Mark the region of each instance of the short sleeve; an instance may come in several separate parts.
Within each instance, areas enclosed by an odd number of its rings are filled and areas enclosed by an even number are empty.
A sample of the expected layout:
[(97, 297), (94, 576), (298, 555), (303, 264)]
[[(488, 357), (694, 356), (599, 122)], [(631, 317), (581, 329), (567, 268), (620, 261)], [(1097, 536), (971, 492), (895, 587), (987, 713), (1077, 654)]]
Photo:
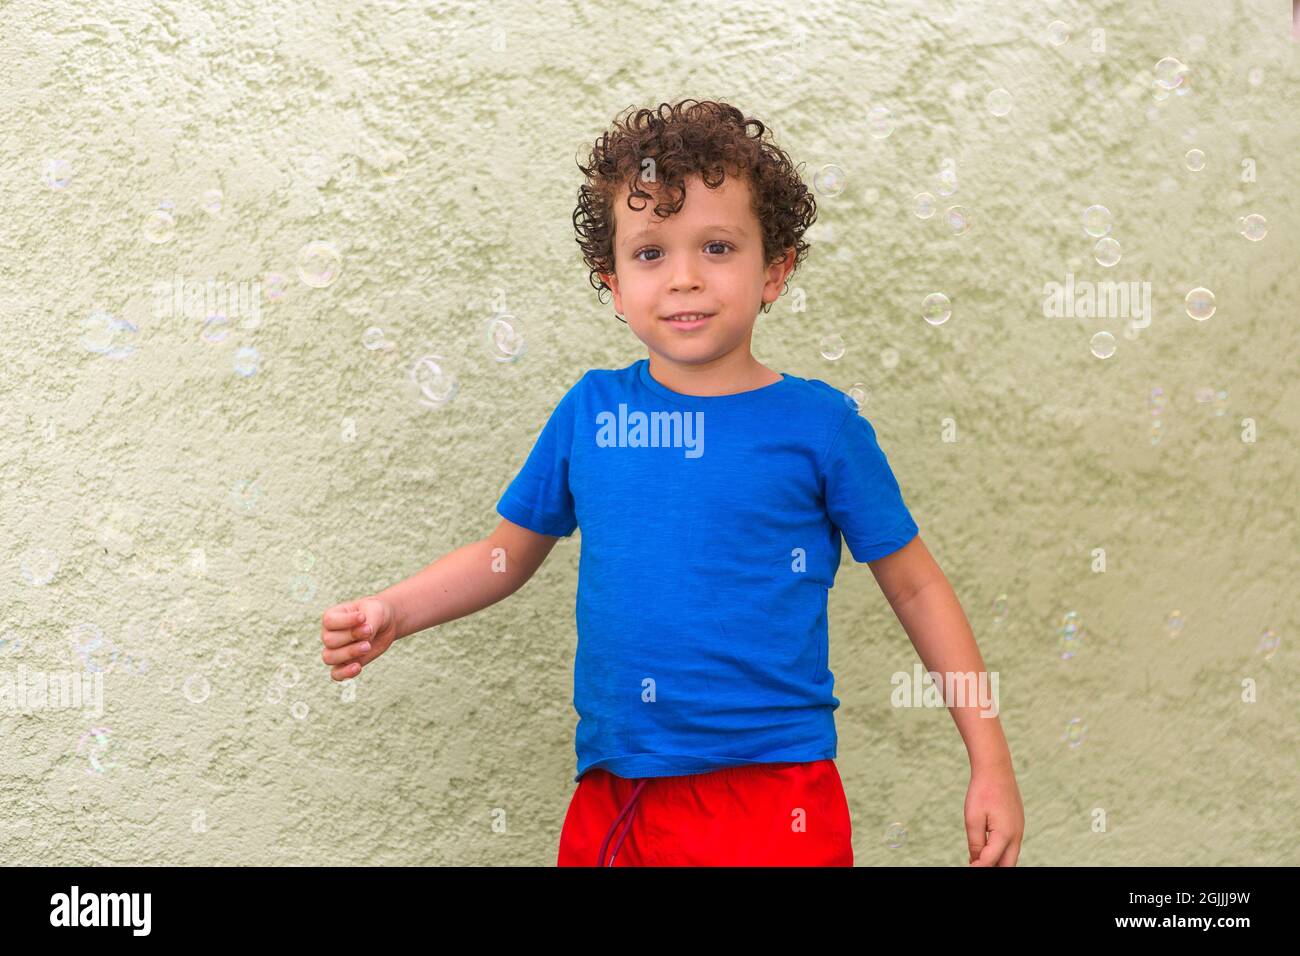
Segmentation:
[(574, 418), (582, 379), (578, 381), (559, 402), (541, 431), (520, 471), (506, 489), (496, 507), (497, 513), (508, 520), (537, 533), (562, 537), (570, 535), (577, 527), (576, 511), (569, 480), (569, 473), (574, 431)]
[(832, 440), (823, 466), (824, 498), (829, 517), (842, 534), (856, 562), (870, 562), (894, 552), (912, 540), (919, 530), (906, 506), (885, 454), (877, 442), (875, 431), (867, 418), (851, 409)]

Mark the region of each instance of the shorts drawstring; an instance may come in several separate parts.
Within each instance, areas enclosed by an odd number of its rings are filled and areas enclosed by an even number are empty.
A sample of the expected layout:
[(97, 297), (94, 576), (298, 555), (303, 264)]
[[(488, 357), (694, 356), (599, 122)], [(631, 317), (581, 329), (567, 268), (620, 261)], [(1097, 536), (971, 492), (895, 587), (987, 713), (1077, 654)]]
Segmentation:
[[(648, 778), (639, 781), (633, 793), (612, 825), (604, 840), (600, 849), (597, 865), (613, 866), (615, 857), (630, 829), (632, 820), (631, 815), (635, 804), (642, 790), (648, 782)], [(616, 844), (608, 862), (604, 863), (605, 853), (615, 829), (623, 819), (624, 815), (628, 817), (627, 823)]]

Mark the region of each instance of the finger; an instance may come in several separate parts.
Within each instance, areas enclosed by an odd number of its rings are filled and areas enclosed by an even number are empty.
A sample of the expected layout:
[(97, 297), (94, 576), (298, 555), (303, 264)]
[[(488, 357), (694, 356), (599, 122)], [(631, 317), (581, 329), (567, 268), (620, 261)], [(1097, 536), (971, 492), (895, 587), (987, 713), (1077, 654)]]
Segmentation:
[(361, 658), (371, 650), (371, 646), (368, 641), (351, 643), (343, 647), (333, 648), (327, 648), (322, 651), (322, 659), (324, 663), (331, 665), (345, 664), (355, 659)]
[(1020, 838), (1012, 841), (1007, 851), (999, 865), (1013, 867), (1017, 865), (1021, 844)]
[(973, 863), (978, 859), (987, 842), (985, 826), (986, 820), (982, 814), (979, 818), (972, 817), (966, 819), (965, 824), (968, 840), (968, 849), (969, 857), (968, 862)]
[(972, 865), (979, 866), (996, 866), (1010, 842), (1009, 837), (994, 830), (989, 840), (979, 855), (978, 860)]
[(370, 635), (361, 633), (355, 630), (323, 630), (321, 634), (322, 643), (329, 648), (341, 647), (356, 641), (369, 639)]
[(361, 668), (361, 664), (353, 661), (352, 663), (336, 666), (331, 669), (331, 677), (336, 681), (341, 681), (355, 676), (360, 673)]
[(323, 615), (322, 623), (325, 630), (339, 630), (354, 627), (365, 621), (365, 614), (353, 605), (342, 605), (328, 610)]

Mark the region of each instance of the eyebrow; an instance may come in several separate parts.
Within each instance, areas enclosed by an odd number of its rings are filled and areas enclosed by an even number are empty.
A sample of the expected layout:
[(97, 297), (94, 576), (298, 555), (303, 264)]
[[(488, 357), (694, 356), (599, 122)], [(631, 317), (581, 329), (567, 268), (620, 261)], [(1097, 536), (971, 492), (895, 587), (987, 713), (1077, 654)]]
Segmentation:
[[(659, 227), (647, 227), (629, 235), (623, 241), (623, 245), (631, 245), (644, 239), (651, 238), (657, 234)], [(735, 227), (722, 224), (715, 224), (701, 227), (700, 232), (705, 233), (723, 232), (743, 239), (744, 233)]]

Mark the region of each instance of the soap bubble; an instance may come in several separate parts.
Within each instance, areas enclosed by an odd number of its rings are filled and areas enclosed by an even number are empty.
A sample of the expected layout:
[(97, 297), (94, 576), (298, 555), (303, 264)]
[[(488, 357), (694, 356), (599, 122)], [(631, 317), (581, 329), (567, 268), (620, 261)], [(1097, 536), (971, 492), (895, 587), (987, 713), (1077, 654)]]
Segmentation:
[(1216, 310), (1215, 295), (1208, 289), (1201, 287), (1190, 290), (1185, 299), (1186, 312), (1193, 320), (1204, 321), (1212, 317)]
[(264, 292), (269, 300), (274, 301), (281, 299), (286, 293), (289, 283), (289, 277), (280, 272), (270, 272), (265, 275), (263, 283)]
[(182, 687), (182, 692), (186, 699), (192, 703), (197, 704), (202, 703), (208, 699), (211, 691), (211, 686), (207, 678), (200, 674), (191, 674), (185, 681)]
[(219, 189), (213, 188), (204, 192), (202, 199), (202, 208), (210, 215), (216, 217), (220, 216), (223, 206), (223, 192)]
[(1062, 21), (1058, 20), (1053, 22), (1049, 25), (1048, 32), (1049, 41), (1054, 45), (1059, 46), (1067, 42), (1069, 38), (1069, 28), (1067, 24)]
[(857, 382), (852, 385), (845, 393), (845, 400), (847, 405), (855, 411), (858, 411), (862, 405), (866, 403), (868, 394), (868, 389), (865, 383)]
[(1251, 241), (1260, 241), (1267, 235), (1267, 224), (1265, 218), (1258, 214), (1250, 214), (1240, 221), (1241, 229), (1241, 235)]
[(1083, 216), (1084, 230), (1089, 236), (1098, 237), (1104, 236), (1110, 231), (1112, 223), (1112, 215), (1106, 207), (1101, 205), (1093, 205), (1084, 210)]
[(922, 315), (926, 322), (935, 326), (941, 325), (950, 319), (952, 313), (950, 300), (945, 294), (936, 292), (928, 295), (924, 298), (922, 305)]
[(363, 331), (362, 341), (363, 347), (372, 351), (385, 349), (389, 344), (385, 339), (384, 331), (380, 327), (372, 326)]
[(409, 375), (416, 392), (416, 400), (426, 407), (435, 408), (444, 406), (454, 398), (458, 391), (458, 377), (446, 364), (445, 359), (436, 354), (422, 356), (411, 368)]
[(1262, 68), (1257, 66), (1251, 68), (1248, 73), (1248, 81), (1251, 86), (1257, 87), (1262, 84), (1264, 76)]
[(843, 356), (845, 349), (845, 344), (843, 339), (840, 335), (831, 333), (825, 336), (821, 339), (820, 346), (820, 353), (826, 360), (836, 360)]
[(957, 177), (955, 169), (949, 168), (944, 168), (939, 172), (937, 177), (939, 181), (938, 191), (941, 196), (947, 197), (953, 195), (958, 188)]
[(946, 216), (948, 224), (954, 235), (961, 235), (966, 233), (969, 229), (969, 220), (965, 208), (961, 206), (953, 206), (946, 210)]
[(485, 335), (491, 357), (498, 362), (515, 362), (526, 352), (526, 343), (522, 322), (513, 315), (502, 313), (490, 317), (485, 324)]
[(935, 211), (935, 197), (928, 192), (921, 192), (914, 198), (915, 206), (915, 215), (919, 218), (926, 219), (931, 217)]
[(51, 159), (46, 162), (43, 173), (42, 180), (49, 189), (60, 190), (66, 188), (70, 183), (73, 176), (72, 164), (67, 159)]
[(1203, 151), (1197, 148), (1193, 148), (1186, 153), (1185, 158), (1186, 167), (1191, 171), (1200, 171), (1205, 166), (1205, 155)]
[(174, 237), (175, 223), (171, 214), (164, 209), (157, 209), (146, 217), (144, 228), (144, 238), (152, 244), (164, 244)]
[(1116, 338), (1110, 332), (1100, 331), (1093, 336), (1090, 343), (1092, 355), (1100, 359), (1110, 358), (1114, 353), (1116, 348)]
[(1008, 115), (1012, 107), (1012, 96), (1006, 89), (999, 88), (990, 92), (986, 99), (987, 107), (993, 115), (1001, 117)]
[(880, 360), (883, 367), (890, 369), (894, 368), (898, 365), (899, 359), (899, 353), (897, 349), (890, 347), (882, 350), (880, 354)]
[(844, 170), (839, 166), (832, 164), (826, 164), (814, 176), (814, 188), (820, 194), (828, 197), (838, 195), (844, 188), (846, 177)]
[(894, 124), (890, 110), (884, 107), (877, 106), (870, 110), (867, 117), (868, 129), (872, 137), (878, 139), (885, 139), (893, 132)]
[(1119, 242), (1110, 236), (1098, 240), (1094, 248), (1094, 256), (1096, 261), (1104, 267), (1112, 267), (1120, 261), (1121, 255), (1121, 250)]
[(391, 182), (399, 181), (405, 176), (408, 164), (406, 155), (399, 149), (391, 149), (383, 152), (379, 155), (376, 165), (385, 180)]
[(886, 828), (883, 839), (884, 844), (892, 849), (897, 849), (903, 847), (907, 838), (907, 828), (900, 822), (893, 822)]
[(1165, 628), (1170, 637), (1176, 637), (1180, 635), (1185, 625), (1185, 620), (1180, 610), (1173, 610), (1166, 616), (1165, 623)]
[(1187, 67), (1174, 57), (1164, 57), (1155, 65), (1155, 81), (1161, 87), (1167, 90), (1173, 90), (1181, 84), (1187, 72)]
[(332, 284), (339, 276), (341, 269), (341, 258), (333, 243), (317, 240), (308, 243), (301, 248), (298, 254), (297, 263), (298, 274), (303, 283), (314, 288), (325, 288)]

